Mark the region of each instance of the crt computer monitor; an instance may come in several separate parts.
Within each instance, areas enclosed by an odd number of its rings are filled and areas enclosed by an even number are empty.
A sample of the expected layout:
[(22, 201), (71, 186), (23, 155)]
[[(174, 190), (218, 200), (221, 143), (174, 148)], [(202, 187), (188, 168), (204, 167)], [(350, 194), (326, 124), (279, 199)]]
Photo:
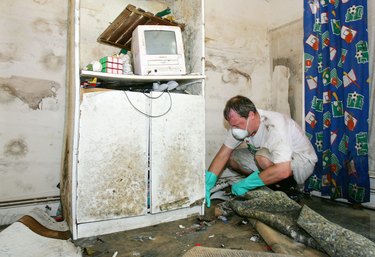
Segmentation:
[(185, 57), (181, 29), (177, 26), (153, 25), (139, 25), (133, 32), (132, 37), (131, 50), (133, 58), (134, 73), (138, 75), (182, 75), (186, 74)]

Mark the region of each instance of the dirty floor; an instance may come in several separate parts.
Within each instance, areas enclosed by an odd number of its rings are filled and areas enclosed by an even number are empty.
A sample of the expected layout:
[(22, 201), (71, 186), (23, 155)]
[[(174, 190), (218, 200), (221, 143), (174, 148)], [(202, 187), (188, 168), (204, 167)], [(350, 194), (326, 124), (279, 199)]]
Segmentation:
[[(152, 257), (156, 256), (173, 257), (181, 256), (187, 251), (196, 245), (219, 248), (249, 250), (254, 251), (269, 252), (270, 250), (254, 228), (243, 218), (235, 215), (227, 220), (214, 219), (214, 212), (215, 206), (221, 200), (213, 200), (211, 208), (206, 209), (205, 221), (196, 217), (192, 217), (185, 219), (149, 227), (94, 237), (80, 239), (73, 242), (84, 250), (83, 256), (110, 257), (116, 256), (118, 257), (137, 256)], [(375, 242), (375, 211), (367, 209), (354, 209), (353, 206), (320, 198), (305, 196), (302, 200), (301, 204), (305, 204), (329, 220), (345, 228), (349, 229), (366, 237)]]

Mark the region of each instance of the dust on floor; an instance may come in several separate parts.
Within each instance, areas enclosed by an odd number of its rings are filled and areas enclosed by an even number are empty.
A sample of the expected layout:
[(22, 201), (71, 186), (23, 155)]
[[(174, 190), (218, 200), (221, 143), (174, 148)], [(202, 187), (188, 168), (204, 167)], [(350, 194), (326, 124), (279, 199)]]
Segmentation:
[(213, 201), (211, 208), (206, 209), (205, 222), (197, 216), (181, 220), (138, 229), (94, 237), (81, 239), (76, 240), (74, 243), (84, 249), (83, 256), (107, 257), (111, 257), (117, 254), (117, 257), (139, 256), (148, 257), (158, 256), (169, 257), (174, 257), (181, 256), (194, 246), (199, 245), (208, 247), (266, 252), (271, 252), (269, 248), (256, 231), (244, 218), (235, 215), (226, 220), (216, 219), (214, 216), (214, 209), (217, 202)]
[[(202, 222), (197, 216), (181, 220), (133, 230), (110, 234), (96, 237), (79, 239), (73, 242), (84, 250), (83, 256), (104, 257), (111, 257), (115, 256), (117, 251), (117, 257), (137, 256), (150, 257), (158, 256), (167, 257), (172, 256), (174, 257), (181, 256), (196, 245), (208, 247), (232, 249), (266, 252), (272, 252), (250, 223), (246, 223), (246, 219), (242, 217), (235, 215), (231, 217), (226, 221), (215, 218), (214, 212), (215, 206), (222, 201), (213, 199), (211, 208), (206, 208), (206, 213), (205, 217), (214, 221), (208, 222)], [(315, 197), (304, 197), (301, 204), (307, 205), (331, 221), (366, 237), (375, 242), (375, 214), (374, 210), (364, 209), (354, 209), (352, 206)]]

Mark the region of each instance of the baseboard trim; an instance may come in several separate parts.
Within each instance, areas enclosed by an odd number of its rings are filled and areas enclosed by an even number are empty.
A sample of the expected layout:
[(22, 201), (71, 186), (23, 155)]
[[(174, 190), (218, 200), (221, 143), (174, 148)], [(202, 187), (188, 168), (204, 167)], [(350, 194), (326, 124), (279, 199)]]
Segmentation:
[(0, 206), (0, 226), (9, 225), (13, 223), (18, 221), (23, 216), (28, 214), (31, 210), (35, 208), (39, 208), (45, 211), (48, 215), (52, 216), (56, 216), (56, 214), (60, 204), (60, 200), (59, 197), (56, 199), (47, 198), (33, 199), (34, 201), (27, 200), (22, 202), (23, 201), (16, 201), (12, 203), (8, 201), (5, 206), (3, 201)]

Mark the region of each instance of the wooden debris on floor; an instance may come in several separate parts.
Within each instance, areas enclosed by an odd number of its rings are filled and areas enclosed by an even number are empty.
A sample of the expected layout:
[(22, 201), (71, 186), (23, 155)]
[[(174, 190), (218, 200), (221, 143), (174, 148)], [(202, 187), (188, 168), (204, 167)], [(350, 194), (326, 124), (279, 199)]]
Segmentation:
[(269, 226), (259, 221), (250, 218), (250, 222), (271, 249), (273, 252), (281, 254), (288, 254), (293, 256), (316, 257), (327, 257), (328, 255), (320, 251), (311, 248), (304, 245), (305, 244), (298, 243), (286, 236), (280, 233)]
[(219, 257), (293, 257), (293, 255), (278, 254), (274, 253), (259, 252), (243, 250), (222, 249), (218, 248), (213, 248), (198, 246), (199, 247), (194, 247), (184, 254), (183, 257), (214, 257), (212, 256)]

